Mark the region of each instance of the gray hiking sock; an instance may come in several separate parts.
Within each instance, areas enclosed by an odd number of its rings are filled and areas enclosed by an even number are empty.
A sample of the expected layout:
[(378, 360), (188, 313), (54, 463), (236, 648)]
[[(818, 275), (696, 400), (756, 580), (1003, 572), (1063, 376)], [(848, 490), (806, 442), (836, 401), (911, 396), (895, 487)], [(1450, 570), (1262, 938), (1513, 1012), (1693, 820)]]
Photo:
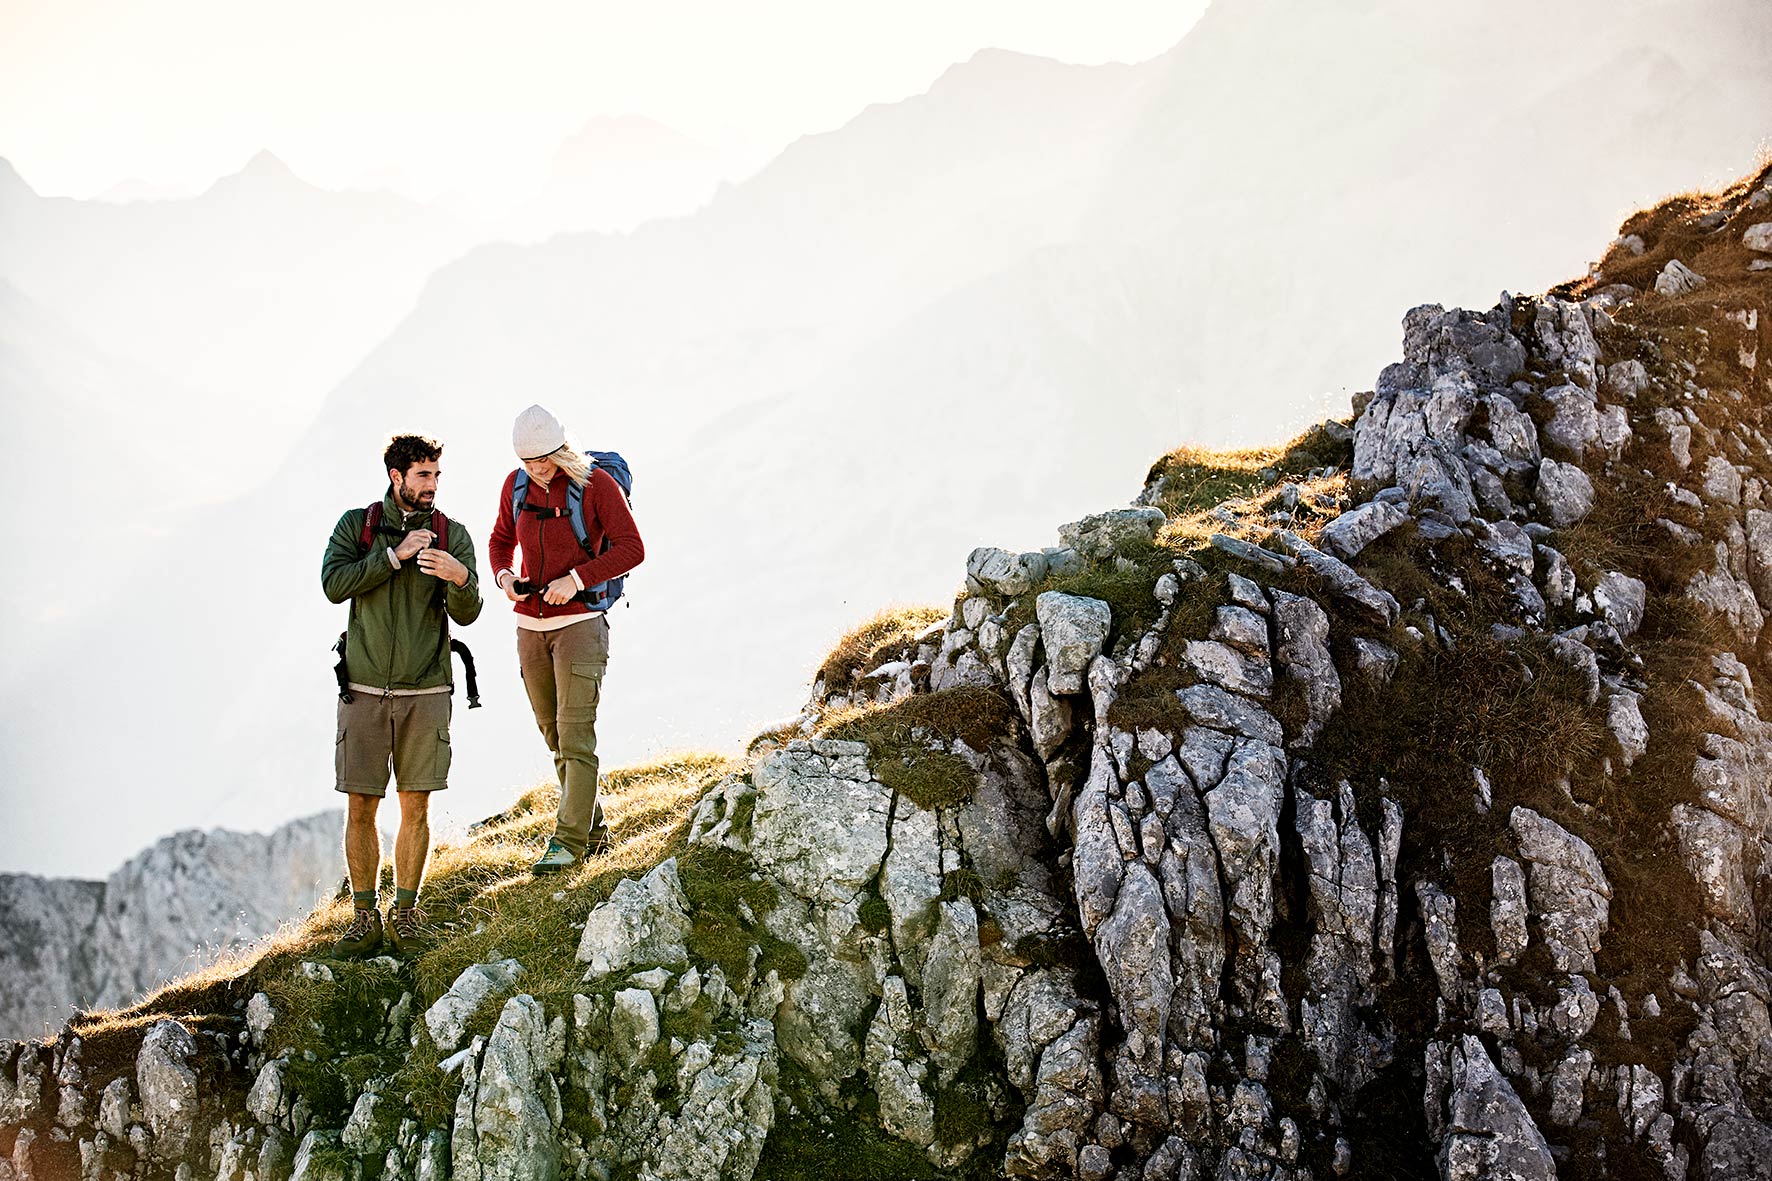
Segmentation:
[(395, 909), (409, 909), (416, 905), (418, 891), (414, 889), (396, 888), (395, 893)]
[(354, 906), (358, 909), (370, 910), (378, 908), (378, 896), (375, 890), (368, 891), (353, 891)]

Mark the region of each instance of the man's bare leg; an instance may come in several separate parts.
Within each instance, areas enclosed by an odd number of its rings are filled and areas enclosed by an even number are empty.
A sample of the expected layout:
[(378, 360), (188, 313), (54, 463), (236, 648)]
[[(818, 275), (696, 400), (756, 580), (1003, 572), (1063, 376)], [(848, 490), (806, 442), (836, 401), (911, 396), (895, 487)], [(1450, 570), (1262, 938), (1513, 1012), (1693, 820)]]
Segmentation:
[(349, 801), (344, 837), (344, 850), (354, 896), (354, 917), (351, 924), (333, 946), (335, 954), (352, 957), (372, 954), (381, 946), (383, 935), (377, 902), (380, 861), (380, 844), (376, 824), (379, 797), (348, 792)]
[(428, 815), (429, 792), (402, 792), (398, 793), (401, 808), (401, 823), (395, 844), (395, 881), (398, 889), (416, 894), (422, 881), (430, 846)]
[(381, 857), (380, 841), (376, 826), (376, 819), (380, 797), (349, 792), (349, 803), (344, 836), (344, 851), (353, 891), (358, 894), (377, 892)]

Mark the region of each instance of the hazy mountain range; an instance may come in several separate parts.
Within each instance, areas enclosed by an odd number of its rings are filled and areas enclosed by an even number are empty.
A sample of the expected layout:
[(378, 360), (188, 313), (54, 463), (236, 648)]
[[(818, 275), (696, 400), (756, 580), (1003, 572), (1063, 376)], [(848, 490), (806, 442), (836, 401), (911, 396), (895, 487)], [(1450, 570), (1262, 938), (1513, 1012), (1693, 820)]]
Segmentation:
[[(166, 524), (112, 603), (44, 626), (0, 688), (0, 777), (42, 864), (113, 860), (129, 845), (76, 852), (30, 785), (59, 781), (78, 752), (92, 774), (133, 784), (118, 811), (161, 823), (263, 825), (317, 805), (329, 788), (330, 672), (324, 655), (341, 613), (323, 603), (315, 584), (322, 541), (338, 513), (382, 488), (375, 459), (381, 434), (412, 426), (447, 442), (442, 504), (484, 544), (515, 412), (534, 400), (553, 407), (586, 445), (621, 450), (634, 463), (636, 508), (650, 554), (620, 611), (601, 731), (611, 760), (670, 745), (733, 745), (802, 698), (803, 680), (835, 635), (896, 595), (944, 599), (967, 547), (1047, 545), (1054, 518), (1125, 502), (1124, 473), (1184, 439), (1270, 441), (1342, 405), (1395, 352), (1394, 309), (1432, 300), (1486, 306), (1504, 283), (1532, 289), (1578, 273), (1624, 212), (1694, 178), (1738, 174), (1772, 128), (1772, 9), (1750, 1), (1581, 3), (1546, 9), (1514, 0), (1477, 10), (1355, 0), (1311, 6), (1221, 1), (1172, 52), (1136, 66), (1072, 66), (987, 51), (940, 77), (925, 95), (868, 109), (837, 131), (804, 139), (691, 216), (653, 220), (629, 232), (480, 247), (432, 274), (414, 307), (329, 395), (286, 461), (223, 506)], [(480, 654), (488, 709), (458, 716), (454, 796), (465, 817), (546, 766), (521, 696), (501, 602), (464, 635)], [(259, 424), (266, 358), (302, 359), (309, 342), (276, 340), (238, 372), (242, 430)], [(119, 708), (100, 736), (70, 707), (97, 663)], [(0, 276), (78, 326), (78, 299), (15, 272), (0, 249)], [(149, 464), (183, 434), (175, 408), (139, 444)], [(31, 273), (54, 271), (54, 243), (36, 238)], [(87, 264), (90, 285), (119, 300), (109, 279)], [(143, 344), (97, 343), (133, 357)]]
[(213, 962), (221, 955), (275, 930), (280, 922), (299, 920), (337, 888), (344, 873), (339, 837), (343, 814), (334, 810), (292, 821), (265, 835), (224, 831), (182, 831), (154, 842), (102, 880), (40, 877), (26, 874), (0, 874), (0, 1039), (34, 1037), (66, 1020), (73, 1005), (91, 1009), (125, 1006), (171, 979)]

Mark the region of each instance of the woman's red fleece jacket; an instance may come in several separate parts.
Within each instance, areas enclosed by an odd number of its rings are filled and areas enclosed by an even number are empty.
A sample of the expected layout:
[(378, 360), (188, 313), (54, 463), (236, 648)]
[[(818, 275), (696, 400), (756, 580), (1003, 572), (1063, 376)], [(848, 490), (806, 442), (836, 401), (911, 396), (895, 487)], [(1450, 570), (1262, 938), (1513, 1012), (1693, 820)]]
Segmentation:
[[(548, 517), (522, 511), (513, 525), (510, 502), (517, 473), (513, 470), (503, 483), (495, 523), (490, 535), (489, 554), (493, 571), (514, 570), (522, 581), (542, 585), (575, 571), (585, 588), (625, 574), (642, 562), (645, 548), (620, 485), (605, 471), (594, 467), (583, 494), (583, 513), (589, 551), (581, 547), (566, 513), (569, 477), (561, 471), (544, 487), (531, 480), (527, 490), (528, 504), (561, 510), (561, 515)], [(537, 593), (515, 604), (516, 613), (543, 618), (586, 613), (591, 609), (581, 601), (549, 606)], [(522, 566), (513, 565), (514, 550), (522, 549)], [(611, 544), (607, 552), (597, 555), (605, 535)]]

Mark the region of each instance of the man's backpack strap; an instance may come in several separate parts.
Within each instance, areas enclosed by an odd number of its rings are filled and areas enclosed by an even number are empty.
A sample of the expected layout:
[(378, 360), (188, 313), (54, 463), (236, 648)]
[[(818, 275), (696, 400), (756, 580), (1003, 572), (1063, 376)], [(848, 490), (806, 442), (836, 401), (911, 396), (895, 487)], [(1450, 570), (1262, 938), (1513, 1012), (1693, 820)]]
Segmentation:
[(468, 708), (479, 708), (481, 704), (477, 683), (476, 669), (473, 656), (468, 647), (461, 641), (452, 639), (449, 644), (450, 650), (462, 658), (464, 670)]
[(347, 632), (341, 632), (333, 648), (338, 657), (334, 670), (338, 686), (340, 700), (347, 705), (354, 701), (354, 696), (349, 687), (346, 657)]
[(372, 547), (375, 534), (381, 530), (383, 511), (383, 504), (379, 500), (367, 506), (364, 522), (361, 529), (359, 539), (361, 548), (366, 555)]

